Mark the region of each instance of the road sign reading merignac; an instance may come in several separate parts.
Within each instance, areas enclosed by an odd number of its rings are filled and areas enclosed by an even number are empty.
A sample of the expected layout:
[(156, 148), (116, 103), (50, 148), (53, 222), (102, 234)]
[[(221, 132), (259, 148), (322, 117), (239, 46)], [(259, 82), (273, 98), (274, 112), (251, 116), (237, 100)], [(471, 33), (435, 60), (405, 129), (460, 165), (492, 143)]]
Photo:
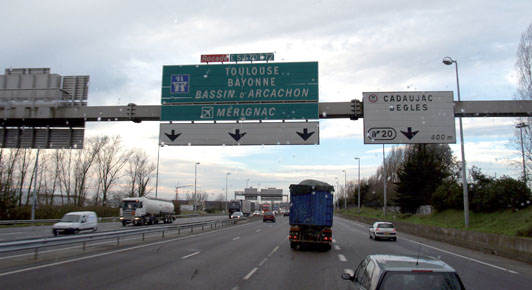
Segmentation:
[(454, 116), (454, 110), (453, 93), (449, 91), (412, 91), (408, 92), (363, 92), (364, 116), (364, 144), (404, 144), (427, 143), (456, 143), (456, 134)]
[(161, 106), (161, 121), (207, 121), (230, 120), (281, 120), (304, 119), (319, 119), (319, 103), (245, 103), (243, 104), (213, 104), (171, 105)]
[(270, 63), (236, 64), (194, 65), (163, 66), (162, 91), (162, 105), (178, 103), (198, 103), (273, 102), (286, 101), (299, 102), (318, 101), (318, 62), (300, 62), (298, 63)]

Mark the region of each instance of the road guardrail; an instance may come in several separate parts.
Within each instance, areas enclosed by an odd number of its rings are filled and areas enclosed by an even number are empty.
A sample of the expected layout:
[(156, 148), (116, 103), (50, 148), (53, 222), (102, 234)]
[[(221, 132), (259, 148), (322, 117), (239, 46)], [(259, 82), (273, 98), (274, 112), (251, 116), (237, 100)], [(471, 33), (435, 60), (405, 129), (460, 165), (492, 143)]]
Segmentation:
[(14, 241), (0, 242), (0, 253), (33, 249), (34, 251), (34, 259), (38, 258), (38, 252), (40, 248), (58, 246), (69, 244), (76, 244), (81, 243), (84, 251), (88, 242), (111, 239), (116, 239), (118, 247), (120, 243), (120, 238), (135, 235), (142, 235), (142, 240), (144, 240), (146, 234), (156, 233), (160, 232), (163, 239), (166, 233), (175, 232), (180, 235), (181, 231), (188, 230), (192, 233), (196, 229), (200, 227), (202, 231), (207, 227), (216, 229), (218, 226), (223, 227), (241, 222), (248, 222), (247, 218), (229, 219), (206, 221), (174, 225), (168, 225), (156, 227), (148, 227), (136, 229), (124, 229), (116, 231), (100, 232), (68, 236), (63, 236)]

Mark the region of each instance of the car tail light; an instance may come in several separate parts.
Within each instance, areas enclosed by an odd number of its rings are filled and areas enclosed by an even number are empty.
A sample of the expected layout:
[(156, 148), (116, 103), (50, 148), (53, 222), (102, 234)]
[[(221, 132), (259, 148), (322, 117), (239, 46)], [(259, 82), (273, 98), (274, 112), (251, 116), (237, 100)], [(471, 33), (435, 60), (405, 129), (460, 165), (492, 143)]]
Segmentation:
[(378, 232), (380, 231), (380, 228), (376, 228), (375, 231)]
[(392, 232), (394, 232), (395, 234), (396, 231), (394, 227), (392, 230)]

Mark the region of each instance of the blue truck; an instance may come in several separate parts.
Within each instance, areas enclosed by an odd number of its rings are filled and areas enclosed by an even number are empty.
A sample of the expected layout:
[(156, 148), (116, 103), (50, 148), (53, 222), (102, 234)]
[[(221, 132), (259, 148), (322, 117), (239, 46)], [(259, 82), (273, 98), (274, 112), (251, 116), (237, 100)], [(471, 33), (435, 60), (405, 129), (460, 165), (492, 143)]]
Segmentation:
[(332, 242), (333, 208), (333, 197), (334, 187), (324, 182), (313, 180), (305, 180), (297, 184), (290, 185), (290, 208), (289, 223), (290, 227), (289, 238), (291, 248), (296, 250), (299, 245), (306, 244), (314, 244), (325, 250), (330, 250)]

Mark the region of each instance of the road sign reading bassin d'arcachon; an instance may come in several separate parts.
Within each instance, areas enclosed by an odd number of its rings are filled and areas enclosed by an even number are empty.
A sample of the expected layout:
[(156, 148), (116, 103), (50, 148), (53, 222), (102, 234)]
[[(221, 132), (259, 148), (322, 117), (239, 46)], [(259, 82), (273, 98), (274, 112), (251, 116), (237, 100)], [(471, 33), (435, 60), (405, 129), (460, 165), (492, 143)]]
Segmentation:
[(180, 103), (199, 103), (276, 102), (280, 101), (299, 102), (318, 102), (318, 62), (299, 62), (297, 63), (262, 63), (240, 64), (181, 65), (163, 66), (162, 89), (162, 105)]

